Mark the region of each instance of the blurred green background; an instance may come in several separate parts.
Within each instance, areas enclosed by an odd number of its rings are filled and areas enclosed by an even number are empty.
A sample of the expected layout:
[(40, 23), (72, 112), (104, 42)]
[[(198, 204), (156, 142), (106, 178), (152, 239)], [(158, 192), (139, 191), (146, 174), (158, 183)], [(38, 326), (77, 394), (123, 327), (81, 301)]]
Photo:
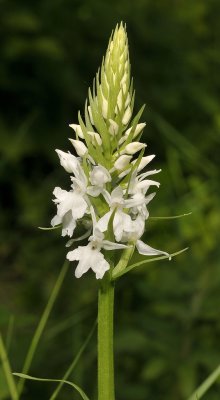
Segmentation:
[[(187, 246), (190, 250), (171, 261), (163, 261), (140, 268), (122, 278), (117, 285), (115, 315), (116, 387), (118, 400), (181, 400), (186, 398), (220, 362), (220, 252), (219, 245), (220, 219), (219, 207), (220, 89), (220, 2), (216, 0), (139, 0), (133, 1), (69, 0), (10, 1), (2, 0), (0, 17), (1, 45), (0, 84), (1, 88), (0, 141), (1, 210), (0, 277), (0, 328), (7, 345), (13, 371), (21, 371), (25, 355), (37, 324), (56, 280), (66, 254), (65, 243), (57, 231), (49, 232), (38, 231), (37, 226), (48, 226), (55, 210), (51, 200), (54, 186), (68, 186), (68, 177), (60, 166), (54, 149), (71, 150), (68, 138), (73, 134), (67, 124), (77, 122), (77, 109), (83, 110), (88, 88), (101, 62), (111, 31), (120, 20), (127, 22), (132, 70), (136, 92), (136, 112), (143, 103), (148, 104), (143, 116), (147, 123), (144, 139), (148, 145), (147, 154), (157, 154), (152, 168), (163, 168), (160, 177), (161, 187), (150, 207), (151, 216), (167, 216), (192, 211), (192, 215), (178, 220), (149, 222), (145, 240), (154, 247), (173, 252)], [(74, 267), (71, 265), (35, 356), (30, 373), (35, 376), (61, 378), (88, 334), (96, 317), (97, 284), (92, 273), (78, 281), (74, 277)], [(70, 378), (96, 399), (96, 340), (95, 335)], [(27, 381), (22, 400), (48, 399), (54, 388), (53, 384)], [(0, 370), (0, 400), (10, 399), (1, 367)], [(211, 400), (219, 400), (220, 386), (217, 382), (204, 398)], [(67, 387), (59, 395), (59, 400), (78, 399), (78, 395)]]

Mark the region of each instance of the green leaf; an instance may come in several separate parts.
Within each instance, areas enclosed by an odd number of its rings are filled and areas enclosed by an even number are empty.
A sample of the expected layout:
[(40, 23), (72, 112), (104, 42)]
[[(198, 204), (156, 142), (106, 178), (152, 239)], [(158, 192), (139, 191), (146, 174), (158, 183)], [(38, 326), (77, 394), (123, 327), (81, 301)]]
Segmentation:
[(131, 270), (137, 267), (145, 264), (148, 263), (156, 261), (165, 259), (169, 259), (182, 253), (187, 250), (188, 250), (188, 247), (176, 252), (171, 254), (167, 256), (160, 256), (144, 260), (136, 263), (129, 266), (125, 269), (118, 273), (114, 273), (114, 269), (112, 275), (112, 279), (114, 280), (125, 274)]
[[(49, 317), (53, 307), (56, 299), (58, 295), (64, 279), (69, 266), (69, 262), (65, 261), (57, 279), (47, 304), (42, 315), (35, 332), (32, 339), (30, 346), (27, 353), (22, 371), (23, 374), (26, 374), (28, 372), (35, 354), (41, 337)], [(18, 390), (19, 394), (21, 394), (23, 389), (24, 384), (24, 380), (20, 380), (18, 384)]]
[(13, 375), (12, 377), (12, 372), (10, 364), (8, 358), (6, 350), (1, 334), (0, 335), (0, 358), (2, 363), (2, 367), (4, 372), (8, 387), (11, 397), (12, 400), (18, 400), (19, 398), (16, 385), (14, 379)]
[(89, 400), (89, 399), (82, 389), (80, 387), (73, 383), (72, 382), (60, 379), (55, 379), (39, 378), (31, 376), (21, 373), (14, 373), (12, 374), (19, 377), (22, 379), (26, 379), (43, 382), (62, 382), (64, 385), (64, 383), (74, 388), (81, 396), (83, 400)]
[(96, 320), (89, 334), (79, 350), (76, 356), (72, 362), (68, 369), (64, 375), (61, 382), (59, 384), (51, 396), (49, 400), (55, 400), (61, 389), (63, 385), (64, 381), (66, 381), (72, 372), (79, 360), (87, 346), (90, 340), (94, 333), (95, 329), (97, 325), (97, 320)]
[(198, 400), (202, 398), (203, 396), (208, 390), (216, 381), (220, 376), (220, 364), (208, 377), (194, 392), (187, 400)]

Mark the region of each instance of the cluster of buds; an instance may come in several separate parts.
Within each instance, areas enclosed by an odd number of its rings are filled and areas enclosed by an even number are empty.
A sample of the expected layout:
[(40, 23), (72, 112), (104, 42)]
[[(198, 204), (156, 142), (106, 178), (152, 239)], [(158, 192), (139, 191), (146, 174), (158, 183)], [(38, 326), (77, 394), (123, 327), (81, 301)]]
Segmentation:
[(149, 216), (147, 205), (155, 197), (155, 192), (149, 193), (151, 187), (159, 187), (159, 183), (148, 178), (152, 175), (157, 174), (160, 170), (153, 170), (143, 171), (155, 155), (143, 156), (146, 144), (139, 142), (146, 123), (138, 123), (143, 111), (143, 107), (133, 119), (134, 94), (132, 82), (130, 76), (130, 66), (126, 28), (122, 24), (117, 26), (111, 37), (105, 58), (94, 82), (93, 91), (89, 90), (88, 99), (85, 105), (85, 115), (83, 119), (79, 113), (79, 124), (70, 124), (75, 133), (75, 139), (70, 139), (76, 154), (66, 153), (60, 150), (56, 150), (63, 168), (70, 174), (71, 184), (70, 192), (57, 187), (54, 190), (54, 201), (57, 205), (57, 213), (51, 222), (52, 226), (62, 226), (62, 236), (70, 236), (68, 246), (75, 242), (73, 236), (77, 225), (85, 226), (86, 231), (80, 239), (88, 238), (88, 245), (80, 246), (68, 252), (67, 259), (71, 261), (79, 261), (74, 275), (79, 278), (91, 268), (95, 273), (97, 279), (102, 279), (106, 271), (114, 269), (115, 261), (120, 259), (119, 252), (111, 252), (118, 249), (131, 255), (135, 247), (141, 255), (159, 255), (168, 253), (152, 248), (139, 239), (144, 234), (146, 221)]

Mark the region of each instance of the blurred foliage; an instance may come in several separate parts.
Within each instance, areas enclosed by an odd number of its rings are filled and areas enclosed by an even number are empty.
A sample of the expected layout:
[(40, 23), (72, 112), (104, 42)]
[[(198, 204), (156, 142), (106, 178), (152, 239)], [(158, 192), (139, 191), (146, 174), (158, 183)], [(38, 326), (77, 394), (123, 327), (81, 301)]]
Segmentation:
[[(144, 115), (147, 125), (144, 138), (148, 145), (147, 154), (156, 153), (155, 167), (163, 167), (160, 176), (161, 188), (150, 208), (151, 215), (164, 216), (192, 211), (193, 215), (179, 220), (163, 221), (149, 221), (145, 240), (152, 246), (171, 252), (190, 245), (189, 251), (170, 262), (164, 261), (141, 267), (119, 281), (116, 293), (115, 341), (116, 355), (116, 386), (119, 400), (183, 400), (220, 362), (219, 338), (220, 334), (220, 250), (218, 242), (220, 227), (219, 201), (220, 87), (219, 69), (220, 65), (220, 4), (218, 0), (157, 0), (116, 1), (86, 0), (2, 1), (0, 17), (1, 45), (0, 83), (1, 89), (0, 139), (1, 213), (0, 328), (8, 342), (10, 360), (14, 371), (20, 371), (33, 333), (65, 257), (65, 243), (56, 232), (39, 232), (36, 227), (48, 225), (55, 209), (51, 201), (53, 186), (64, 186), (68, 183), (54, 152), (55, 148), (70, 149), (67, 138), (72, 134), (67, 124), (76, 121), (78, 109), (83, 109), (88, 88), (102, 59), (111, 30), (122, 18), (127, 24), (130, 46), (132, 69), (135, 81), (137, 107), (146, 101), (147, 109)], [(96, 318), (97, 284), (92, 273), (78, 281), (74, 278), (72, 265), (42, 339), (30, 373), (35, 376), (61, 378), (76, 354)], [(96, 388), (96, 344), (94, 336), (71, 378), (95, 398)], [(52, 384), (28, 382), (22, 400), (47, 399), (54, 388)], [(0, 399), (9, 399), (3, 374), (0, 367)], [(206, 396), (210, 400), (219, 400), (220, 387), (217, 383)], [(71, 388), (62, 388), (62, 400), (72, 398)]]

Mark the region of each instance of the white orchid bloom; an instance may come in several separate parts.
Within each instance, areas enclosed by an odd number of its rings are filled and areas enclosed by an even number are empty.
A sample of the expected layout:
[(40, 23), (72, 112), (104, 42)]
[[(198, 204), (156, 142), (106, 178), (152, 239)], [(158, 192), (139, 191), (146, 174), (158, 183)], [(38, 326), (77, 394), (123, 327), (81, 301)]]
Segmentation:
[(60, 188), (56, 187), (53, 192), (55, 196), (54, 203), (58, 204), (57, 205), (57, 213), (55, 217), (51, 221), (51, 225), (54, 226), (62, 223), (62, 237), (67, 235), (71, 237), (73, 233), (76, 226), (76, 221), (84, 216), (87, 210), (88, 205), (84, 197), (79, 191), (75, 190), (67, 191)]
[(99, 166), (95, 166), (90, 173), (89, 178), (92, 185), (87, 188), (87, 193), (90, 195), (94, 197), (96, 197), (101, 193), (102, 193), (105, 187), (106, 183), (111, 182), (111, 176), (109, 172), (106, 168), (101, 165), (97, 165)]
[(87, 211), (89, 201), (86, 194), (87, 192), (87, 179), (78, 161), (75, 156), (76, 162), (75, 175), (78, 177), (71, 177), (72, 184), (71, 186), (72, 190), (68, 191), (62, 189), (58, 187), (54, 189), (53, 193), (55, 196), (54, 203), (57, 204), (57, 213), (55, 217), (51, 220), (51, 225), (54, 226), (62, 223), (62, 236), (72, 236), (76, 225), (76, 221), (84, 216)]
[(124, 232), (128, 232), (131, 230), (132, 222), (131, 216), (127, 213), (123, 211), (123, 208), (129, 208), (137, 206), (141, 204), (139, 198), (138, 200), (130, 199), (124, 199), (123, 194), (123, 189), (119, 186), (112, 191), (111, 196), (107, 191), (103, 191), (103, 195), (108, 204), (111, 210), (105, 214), (98, 222), (97, 227), (103, 232), (107, 231), (109, 220), (116, 207), (116, 209), (113, 221), (113, 229), (116, 241), (120, 242)]
[(146, 207), (149, 203), (154, 197), (156, 193), (152, 193), (147, 196), (146, 197), (146, 193), (150, 187), (151, 186), (155, 186), (159, 187), (159, 182), (151, 180), (144, 180), (146, 179), (143, 179), (149, 175), (155, 174), (160, 172), (160, 170), (157, 170), (149, 171), (145, 173), (138, 176), (137, 175), (137, 169), (132, 175), (129, 186), (128, 193), (136, 204), (131, 210), (131, 213), (135, 215), (136, 214), (140, 214), (146, 219), (148, 218), (149, 214), (147, 207)]
[(129, 247), (122, 244), (115, 243), (104, 239), (104, 235), (99, 229), (96, 224), (96, 221), (94, 221), (94, 211), (91, 206), (91, 212), (94, 226), (93, 227), (93, 235), (89, 239), (89, 244), (86, 246), (80, 246), (76, 249), (67, 253), (67, 259), (70, 261), (79, 261), (75, 273), (76, 278), (80, 278), (84, 274), (91, 268), (96, 274), (96, 279), (102, 279), (106, 271), (110, 269), (110, 265), (106, 260), (101, 252), (101, 249), (110, 250), (123, 249)]

